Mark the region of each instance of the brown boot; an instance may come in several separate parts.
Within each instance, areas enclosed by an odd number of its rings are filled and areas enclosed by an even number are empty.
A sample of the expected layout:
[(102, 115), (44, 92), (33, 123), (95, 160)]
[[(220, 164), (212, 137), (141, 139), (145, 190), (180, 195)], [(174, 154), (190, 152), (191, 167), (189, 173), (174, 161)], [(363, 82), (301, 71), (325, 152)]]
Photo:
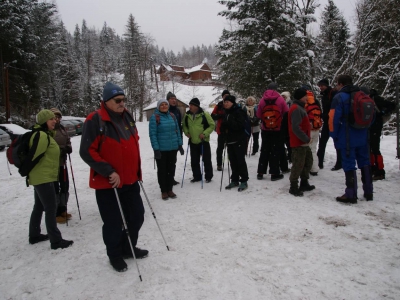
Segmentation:
[(168, 200), (168, 193), (166, 192), (162, 192), (162, 199), (164, 200)]
[(62, 212), (61, 215), (64, 219), (66, 216), (69, 221), (72, 217), (72, 215), (66, 212)]
[(65, 224), (66, 222), (66, 218), (62, 216), (57, 216), (56, 218), (56, 222), (59, 224)]
[(168, 194), (169, 197), (172, 198), (176, 198), (177, 197), (175, 193), (173, 191), (169, 191)]

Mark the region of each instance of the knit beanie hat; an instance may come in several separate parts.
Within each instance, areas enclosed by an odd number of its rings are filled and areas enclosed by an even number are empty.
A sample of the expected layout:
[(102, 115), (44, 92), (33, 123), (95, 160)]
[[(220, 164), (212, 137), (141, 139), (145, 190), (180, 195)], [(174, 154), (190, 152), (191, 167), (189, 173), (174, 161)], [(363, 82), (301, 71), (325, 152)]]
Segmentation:
[(321, 80), (316, 84), (319, 86), (326, 86), (328, 87), (329, 85), (329, 83), (328, 79), (325, 78)]
[(293, 94), (294, 99), (299, 100), (305, 96), (307, 95), (307, 91), (306, 90), (302, 88), (299, 88), (295, 90)]
[(232, 95), (229, 95), (225, 97), (224, 100), (225, 101), (229, 101), (233, 103), (234, 105), (236, 102), (236, 97)]
[(107, 82), (104, 87), (103, 92), (103, 101), (105, 102), (116, 96), (121, 95), (125, 95), (123, 89), (117, 85), (114, 84), (110, 82)]
[(308, 84), (302, 84), (301, 87), (302, 88), (306, 90), (306, 91), (309, 90), (307, 91), (312, 91), (312, 89), (310, 85)]
[(276, 90), (278, 89), (278, 85), (274, 82), (272, 82), (267, 86), (267, 90)]
[(162, 99), (158, 101), (157, 104), (157, 109), (159, 110), (160, 105), (163, 103), (167, 103), (167, 104), (169, 108), (169, 102), (167, 100), (163, 99)]
[(223, 90), (222, 95), (222, 97), (225, 97), (223, 96), (227, 94), (230, 95), (230, 92), (227, 90)]
[(200, 107), (200, 102), (198, 98), (194, 98), (189, 102), (189, 106), (191, 104), (196, 106), (199, 107)]
[(46, 109), (42, 110), (36, 115), (36, 123), (40, 125), (42, 125), (46, 123), (49, 120), (55, 117), (54, 113), (50, 110)]
[(167, 101), (168, 100), (171, 98), (176, 98), (176, 95), (171, 92), (168, 92), (167, 96), (166, 97)]
[(62, 117), (62, 115), (61, 111), (56, 108), (51, 108), (50, 110), (56, 115), (60, 115), (58, 116)]

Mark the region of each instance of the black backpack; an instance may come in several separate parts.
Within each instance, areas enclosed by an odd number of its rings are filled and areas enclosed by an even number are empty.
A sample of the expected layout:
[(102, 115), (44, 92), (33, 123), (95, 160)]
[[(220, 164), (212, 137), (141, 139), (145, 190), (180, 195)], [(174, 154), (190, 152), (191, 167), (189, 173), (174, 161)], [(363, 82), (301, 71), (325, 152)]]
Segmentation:
[[(12, 142), (10, 146), (7, 150), (7, 158), (9, 163), (15, 165), (18, 169), (18, 171), (22, 177), (28, 176), (30, 172), (36, 165), (44, 155), (44, 153), (40, 154), (34, 160), (33, 158), (37, 149), (40, 137), (40, 130), (33, 130), (25, 133), (25, 134), (17, 136)], [(29, 143), (32, 136), (35, 132), (39, 133), (35, 135), (31, 148), (29, 147)], [(48, 147), (50, 143), (50, 139), (47, 133)]]

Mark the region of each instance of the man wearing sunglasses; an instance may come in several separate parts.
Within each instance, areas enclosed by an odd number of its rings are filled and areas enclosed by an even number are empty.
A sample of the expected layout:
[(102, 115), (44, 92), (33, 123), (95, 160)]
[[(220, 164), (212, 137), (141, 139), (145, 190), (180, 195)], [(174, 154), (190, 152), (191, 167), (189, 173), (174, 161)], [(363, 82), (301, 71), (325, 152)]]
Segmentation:
[(83, 128), (80, 149), (81, 158), (90, 166), (90, 173), (89, 186), (94, 189), (100, 214), (103, 221), (103, 237), (110, 263), (116, 271), (123, 272), (127, 270), (127, 265), (123, 258), (133, 257), (126, 234), (121, 230), (123, 221), (114, 189), (117, 191), (125, 218), (136, 258), (142, 258), (148, 256), (148, 251), (136, 248), (139, 232), (144, 220), (144, 209), (138, 181), (142, 180), (141, 169), (141, 161), (138, 142), (139, 138), (133, 117), (125, 108), (125, 94), (121, 87), (107, 81), (103, 91), (103, 98), (100, 109), (92, 113), (86, 118)]

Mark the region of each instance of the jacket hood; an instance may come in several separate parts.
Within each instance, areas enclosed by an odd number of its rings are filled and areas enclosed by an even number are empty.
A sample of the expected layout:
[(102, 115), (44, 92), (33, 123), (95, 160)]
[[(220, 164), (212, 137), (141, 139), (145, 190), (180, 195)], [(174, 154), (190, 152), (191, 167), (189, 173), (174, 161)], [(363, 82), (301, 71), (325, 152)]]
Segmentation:
[(274, 100), (281, 96), (280, 95), (277, 91), (273, 90), (266, 90), (263, 95), (263, 99), (268, 100)]
[(360, 88), (358, 86), (352, 85), (346, 85), (348, 86), (344, 86), (340, 91), (340, 92), (351, 93), (355, 92), (360, 91)]

